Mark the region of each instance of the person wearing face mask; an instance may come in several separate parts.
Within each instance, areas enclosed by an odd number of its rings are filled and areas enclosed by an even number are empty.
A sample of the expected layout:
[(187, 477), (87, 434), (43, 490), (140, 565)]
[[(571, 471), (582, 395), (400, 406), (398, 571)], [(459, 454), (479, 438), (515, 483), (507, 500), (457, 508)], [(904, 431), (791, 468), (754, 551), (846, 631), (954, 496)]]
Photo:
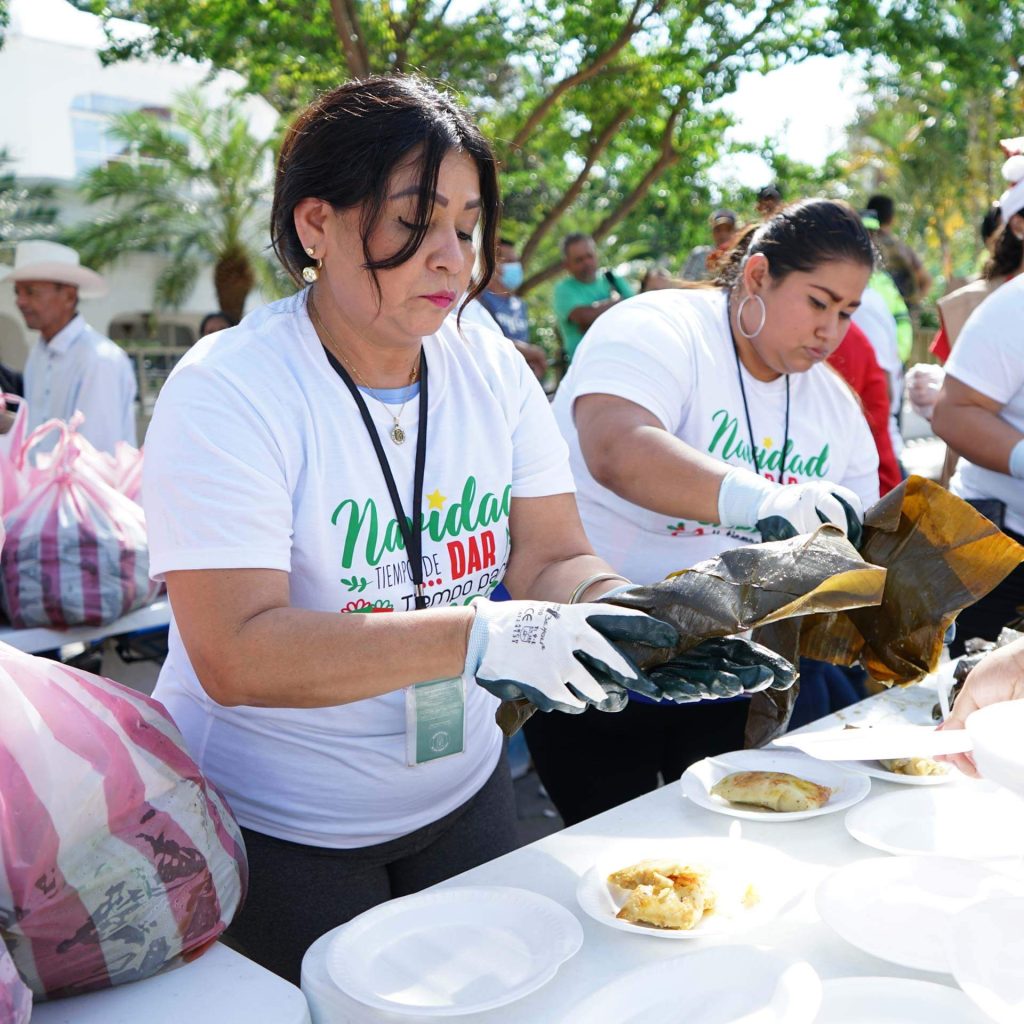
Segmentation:
[[(762, 540), (761, 528), (792, 535), (810, 533), (825, 522), (858, 536), (862, 511), (879, 497), (878, 453), (855, 394), (825, 363), (842, 341), (871, 274), (874, 257), (870, 239), (855, 211), (844, 203), (814, 199), (788, 206), (751, 234), (746, 249), (737, 246), (716, 284), (649, 292), (615, 305), (587, 333), (552, 405), (568, 445), (582, 520), (595, 550), (619, 571), (634, 579), (658, 579), (740, 545)], [(524, 726), (537, 774), (569, 824), (675, 779), (695, 760), (742, 747), (748, 703), (741, 700), (706, 702), (690, 708), (632, 701), (621, 715), (560, 722), (538, 715)], [(858, 698), (847, 676), (833, 667), (804, 661), (794, 721), (808, 720)], [(586, 792), (570, 789), (569, 780), (582, 769), (592, 782)]]
[(517, 256), (514, 244), (510, 239), (500, 238), (497, 251), (496, 272), (477, 300), (492, 317), (504, 335), (512, 341), (523, 356), (538, 379), (543, 380), (547, 373), (547, 357), (542, 347), (529, 343), (529, 325), (527, 303), (515, 293), (523, 281), (523, 267)]

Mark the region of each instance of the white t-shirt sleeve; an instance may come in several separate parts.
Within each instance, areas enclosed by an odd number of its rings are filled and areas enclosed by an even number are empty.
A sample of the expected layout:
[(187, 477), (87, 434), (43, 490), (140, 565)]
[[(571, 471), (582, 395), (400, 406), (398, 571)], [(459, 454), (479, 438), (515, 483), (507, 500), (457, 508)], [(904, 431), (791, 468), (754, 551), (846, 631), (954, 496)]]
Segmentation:
[(696, 376), (694, 345), (685, 320), (672, 320), (662, 311), (649, 308), (646, 297), (641, 296), (617, 304), (601, 316), (588, 331), (574, 357), (569, 384), (571, 402), (587, 394), (604, 394), (628, 400), (651, 412), (668, 432), (677, 433), (683, 411), (690, 403)]
[(167, 571), (220, 568), (265, 568), (290, 571), (293, 508), (282, 453), (264, 419), (234, 386), (215, 372), (194, 364), (171, 376), (160, 394), (146, 440), (143, 479), (143, 496), (150, 546), (150, 575), (160, 580)]
[(946, 373), (991, 399), (1005, 406), (1024, 386), (1024, 276), (1004, 285), (981, 303), (968, 319), (946, 364)]
[(569, 449), (556, 424), (547, 396), (527, 363), (507, 340), (502, 337), (502, 343), (515, 358), (508, 360), (507, 379), (515, 381), (518, 398), (518, 408), (511, 424), (513, 448), (513, 468), (512, 497), (537, 497), (563, 493), (574, 493), (576, 489), (569, 465)]

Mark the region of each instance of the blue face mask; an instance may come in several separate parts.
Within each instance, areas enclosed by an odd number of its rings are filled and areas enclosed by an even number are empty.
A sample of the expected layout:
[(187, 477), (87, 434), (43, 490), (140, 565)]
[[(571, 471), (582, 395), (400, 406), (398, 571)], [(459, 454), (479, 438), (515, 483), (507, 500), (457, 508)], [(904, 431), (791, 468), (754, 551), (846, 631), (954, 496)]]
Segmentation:
[(524, 277), (523, 268), (521, 263), (517, 261), (515, 262), (507, 262), (502, 265), (500, 272), (500, 278), (503, 285), (510, 291), (514, 291), (522, 284)]

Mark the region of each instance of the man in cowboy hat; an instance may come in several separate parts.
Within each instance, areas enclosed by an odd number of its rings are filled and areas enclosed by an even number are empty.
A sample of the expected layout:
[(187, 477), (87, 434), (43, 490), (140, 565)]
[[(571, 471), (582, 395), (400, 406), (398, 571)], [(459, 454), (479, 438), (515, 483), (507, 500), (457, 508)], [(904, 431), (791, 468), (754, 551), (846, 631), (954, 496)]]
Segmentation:
[(81, 265), (77, 251), (51, 241), (33, 240), (17, 244), (13, 269), (2, 279), (14, 282), (16, 303), (29, 329), (40, 331), (28, 358), (24, 377), (30, 429), (51, 418), (70, 420), (78, 409), (85, 415), (79, 431), (98, 449), (112, 453), (118, 440), (136, 445), (134, 410), (137, 386), (131, 362), (124, 350), (89, 326), (78, 311), (78, 299), (103, 297), (108, 289), (103, 277)]

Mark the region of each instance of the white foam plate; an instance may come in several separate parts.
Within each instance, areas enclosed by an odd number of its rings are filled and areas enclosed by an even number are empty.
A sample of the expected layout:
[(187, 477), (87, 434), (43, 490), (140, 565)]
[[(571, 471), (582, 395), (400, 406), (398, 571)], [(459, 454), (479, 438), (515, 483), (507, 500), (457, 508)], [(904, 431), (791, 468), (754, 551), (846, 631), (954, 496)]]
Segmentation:
[(823, 985), (823, 1002), (815, 1024), (920, 1024), (987, 1024), (985, 1017), (977, 1012), (963, 993), (949, 986), (925, 981), (886, 977), (854, 977), (826, 981)]
[(960, 912), (954, 919), (947, 935), (947, 950), (955, 979), (969, 998), (997, 1024), (1020, 1024), (1024, 1019), (1024, 897), (978, 903)]
[(1024, 896), (1024, 882), (978, 864), (951, 858), (927, 857), (884, 857), (858, 861), (840, 868), (821, 883), (815, 899), (821, 918), (849, 943), (868, 953), (898, 965), (921, 970), (948, 973), (951, 969), (944, 938), (956, 913), (976, 903), (999, 897)]
[(974, 760), (978, 770), (982, 776), (1024, 797), (1024, 751), (1020, 742), (1021, 730), (1024, 726), (1024, 703), (1014, 700), (990, 705), (972, 713), (967, 718), (966, 729), (974, 744)]
[(784, 734), (771, 742), (773, 747), (792, 747), (817, 758), (833, 761), (862, 760), (916, 756), (931, 756), (969, 751), (972, 747), (972, 739), (962, 730), (938, 731), (932, 726), (898, 725), (880, 725), (866, 728), (836, 728)]
[(955, 767), (949, 764), (944, 765), (948, 769), (944, 774), (924, 776), (905, 775), (889, 771), (883, 767), (879, 761), (859, 760), (861, 761), (840, 761), (831, 763), (848, 770), (858, 772), (870, 777), (901, 785), (914, 786), (932, 786), (946, 784), (955, 780), (966, 779)]
[(592, 994), (560, 1024), (677, 1024), (684, 1019), (687, 1024), (806, 1024), (813, 1022), (821, 997), (821, 981), (807, 962), (788, 960), (778, 954), (745, 946), (725, 946), (692, 952), (684, 956), (662, 959), (624, 974)]
[(347, 995), (369, 1006), (397, 1014), (438, 1017), (477, 1013), (510, 1003), (539, 988), (553, 977), (560, 965), (579, 950), (583, 937), (581, 923), (566, 909), (544, 896), (518, 888), (469, 886), (427, 891), (376, 906), (343, 926), (327, 950), (326, 965), (329, 976)]
[[(709, 810), (735, 817), (766, 822), (796, 821), (846, 809), (862, 800), (870, 792), (870, 782), (864, 775), (829, 762), (821, 761), (798, 752), (758, 749), (735, 751), (698, 762), (687, 769), (680, 781), (683, 794), (694, 803)], [(735, 772), (749, 770), (785, 772), (831, 788), (833, 792), (828, 802), (820, 808), (794, 812), (778, 812), (729, 802), (709, 792), (719, 780)]]
[[(615, 845), (579, 881), (576, 892), (578, 903), (587, 914), (606, 926), (631, 934), (683, 941), (737, 933), (773, 918), (800, 892), (803, 883), (796, 863), (770, 846), (739, 839), (700, 837), (674, 840), (633, 840)], [(671, 859), (684, 866), (704, 867), (710, 872), (709, 882), (716, 895), (716, 908), (691, 930), (674, 930), (620, 920), (616, 916), (629, 894), (607, 882), (608, 874), (637, 862), (650, 859)], [(744, 900), (751, 885), (757, 897), (757, 903), (746, 907)]]
[(979, 784), (974, 786), (903, 790), (876, 797), (850, 810), (845, 817), (846, 828), (853, 837), (864, 844), (890, 853), (934, 855), (972, 859), (1024, 856), (1024, 806), (1014, 795), (990, 785)]

